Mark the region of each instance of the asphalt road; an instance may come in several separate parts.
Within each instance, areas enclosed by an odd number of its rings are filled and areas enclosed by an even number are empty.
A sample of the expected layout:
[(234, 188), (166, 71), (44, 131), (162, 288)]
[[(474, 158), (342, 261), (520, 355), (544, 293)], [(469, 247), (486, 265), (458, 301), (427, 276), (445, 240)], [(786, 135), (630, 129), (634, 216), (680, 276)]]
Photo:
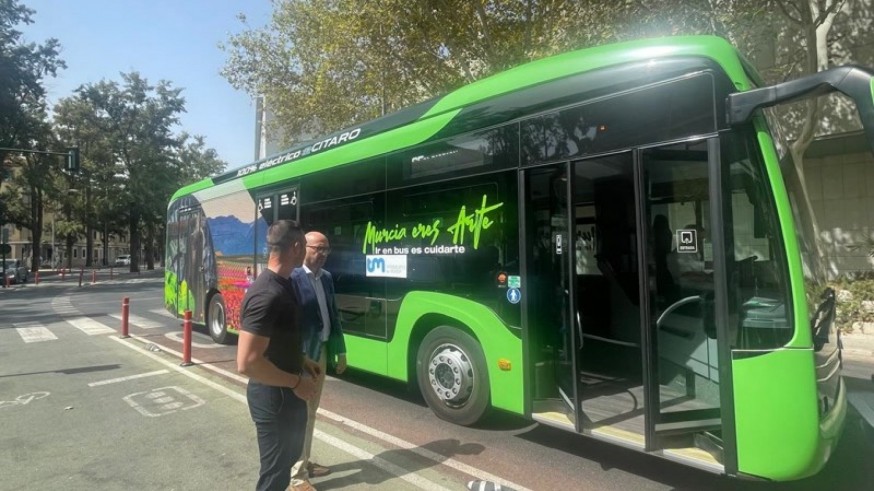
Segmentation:
[[(257, 472), (257, 452), (245, 402), (243, 379), (234, 373), (235, 346), (214, 346), (203, 328), (195, 329), (192, 367), (179, 367), (181, 347), (180, 322), (163, 311), (162, 279), (154, 274), (147, 273), (84, 285), (50, 279), (37, 287), (31, 285), (0, 292), (0, 438), (0, 489), (60, 487), (67, 489), (249, 489)], [(435, 418), (416, 391), (404, 385), (355, 371), (338, 378), (329, 376), (318, 419), (314, 459), (335, 469), (333, 474), (313, 481), (319, 489), (462, 489), (473, 479), (494, 480), (516, 490), (589, 489), (646, 490), (683, 489), (866, 489), (874, 476), (870, 458), (873, 449), (852, 421), (829, 465), (814, 478), (787, 484), (731, 480), (497, 412), (475, 428), (458, 427)], [(865, 388), (873, 367), (864, 360), (847, 360), (848, 383)], [(131, 298), (131, 339), (118, 339), (121, 297)], [(38, 341), (26, 342), (16, 327), (24, 327)]]

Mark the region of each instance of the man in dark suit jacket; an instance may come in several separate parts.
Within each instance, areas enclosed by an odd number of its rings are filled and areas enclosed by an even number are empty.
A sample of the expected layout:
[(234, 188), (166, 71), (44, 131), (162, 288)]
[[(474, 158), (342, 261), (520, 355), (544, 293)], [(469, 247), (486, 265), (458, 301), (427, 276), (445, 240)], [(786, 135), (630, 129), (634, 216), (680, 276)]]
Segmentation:
[[(336, 362), (336, 373), (342, 373), (346, 367), (346, 349), (334, 295), (334, 287), (331, 274), (322, 268), (330, 252), (330, 245), (326, 236), (318, 232), (308, 232), (306, 236), (306, 254), (302, 266), (293, 270), (291, 278), (296, 288), (300, 305), (300, 319), (303, 335), (303, 349), (306, 357), (318, 363), (324, 374), (328, 361)], [(324, 377), (319, 377), (315, 396), (308, 401), (308, 417), (305, 440), (300, 459), (292, 469), (292, 490), (314, 490), (308, 479), (330, 474), (330, 469), (310, 461), (313, 430)]]

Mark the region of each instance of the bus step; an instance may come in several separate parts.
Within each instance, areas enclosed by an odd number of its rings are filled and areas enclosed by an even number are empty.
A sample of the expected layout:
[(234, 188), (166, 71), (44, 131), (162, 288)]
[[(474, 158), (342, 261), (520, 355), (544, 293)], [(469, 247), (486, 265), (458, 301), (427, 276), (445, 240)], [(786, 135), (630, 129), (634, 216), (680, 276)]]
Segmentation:
[(722, 423), (720, 418), (708, 419), (689, 421), (681, 421), (666, 423), (660, 423), (655, 425), (655, 431), (659, 436), (673, 435), (706, 431), (717, 430), (721, 429)]

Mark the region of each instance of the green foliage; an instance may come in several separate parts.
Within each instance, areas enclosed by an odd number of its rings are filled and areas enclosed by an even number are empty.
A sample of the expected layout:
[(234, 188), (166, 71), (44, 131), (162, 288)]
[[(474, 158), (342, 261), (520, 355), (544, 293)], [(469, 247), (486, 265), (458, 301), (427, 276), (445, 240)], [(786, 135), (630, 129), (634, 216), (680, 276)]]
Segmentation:
[[(71, 184), (84, 189), (72, 206), (89, 230), (101, 226), (114, 232), (127, 227), (133, 253), (139, 250), (140, 232), (144, 229), (147, 249), (160, 244), (167, 202), (174, 191), (183, 185), (221, 170), (225, 165), (211, 148), (206, 148), (202, 136), (176, 135), (173, 130), (179, 124), (179, 115), (185, 110), (180, 88), (175, 88), (168, 80), (152, 85), (137, 72), (121, 73), (122, 82), (104, 80), (79, 87), (73, 96), (61, 100), (56, 107), (56, 119), (59, 135), (79, 143), (82, 155), (82, 170), (77, 176), (70, 176)], [(140, 261), (132, 261), (132, 268), (136, 268)]]
[(255, 96), (264, 96), (276, 119), (272, 130), (289, 143), (383, 115), (533, 59), (588, 46), (643, 37), (708, 33), (730, 37), (764, 9), (757, 1), (696, 0), (685, 2), (570, 2), (562, 0), (525, 1), (511, 0), (438, 0), (415, 2), (404, 0), (276, 0), (270, 25), (232, 36), (222, 47), (229, 56), (223, 74), (235, 87), (245, 89)]
[[(265, 98), (275, 118), (272, 130), (285, 144), (323, 134), (400, 109), (519, 64), (556, 53), (611, 42), (649, 37), (688, 34), (713, 34), (727, 38), (763, 69), (764, 78), (770, 83), (813, 72), (830, 64), (852, 61), (854, 44), (872, 32), (872, 0), (692, 0), (681, 2), (661, 0), (607, 2), (552, 0), (436, 0), (412, 2), (405, 0), (275, 0), (271, 23), (261, 28), (251, 28), (230, 37), (222, 47), (229, 55), (222, 74), (236, 87)], [(793, 136), (819, 115), (806, 106), (789, 111)], [(846, 119), (827, 115), (826, 124)]]
[[(22, 33), (14, 27), (30, 23), (34, 12), (15, 0), (0, 0), (0, 147), (28, 149), (46, 149), (41, 145), (52, 142), (51, 131), (47, 121), (45, 93), (42, 83), (44, 77), (55, 75), (58, 69), (65, 67), (64, 62), (59, 59), (59, 45), (56, 39), (50, 39), (41, 45), (23, 42)], [(30, 228), (40, 228), (44, 193), (50, 179), (47, 168), (52, 160), (42, 157), (32, 156), (22, 157), (0, 150), (0, 167), (15, 168), (14, 172), (0, 173), (0, 186), (8, 179), (8, 184), (0, 195), (0, 223), (9, 222)], [(32, 237), (35, 245), (39, 244), (39, 232)]]
[[(51, 38), (41, 45), (23, 42), (21, 31), (14, 29), (18, 24), (31, 24), (31, 15), (35, 12), (14, 0), (0, 0), (0, 147), (23, 148), (31, 148), (32, 136), (41, 131), (40, 126), (45, 122), (45, 91), (42, 85), (43, 77), (54, 76), (59, 68), (65, 68), (64, 62), (58, 58), (60, 47), (57, 40)], [(4, 160), (6, 155), (0, 152), (0, 161)]]
[(853, 331), (853, 324), (857, 322), (874, 322), (874, 310), (870, 302), (874, 302), (874, 278), (868, 275), (863, 277), (854, 279), (842, 279), (836, 282), (833, 286), (839, 294), (837, 303), (836, 324), (841, 331), (849, 333)]

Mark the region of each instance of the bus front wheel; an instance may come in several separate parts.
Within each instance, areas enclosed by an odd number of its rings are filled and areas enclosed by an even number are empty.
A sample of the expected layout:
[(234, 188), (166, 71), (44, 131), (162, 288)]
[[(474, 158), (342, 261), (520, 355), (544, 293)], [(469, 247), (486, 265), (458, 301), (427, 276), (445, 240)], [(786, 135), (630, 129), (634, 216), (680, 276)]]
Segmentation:
[(226, 307), (222, 295), (217, 293), (211, 297), (208, 309), (208, 322), (210, 335), (215, 342), (221, 344), (228, 344), (230, 336), (227, 331), (226, 316)]
[(468, 426), (478, 421), (485, 413), (489, 405), (490, 391), (484, 355), (477, 341), (465, 332), (446, 326), (440, 326), (428, 333), (420, 345), (417, 356), (417, 379), (420, 390), (429, 407), (442, 419), (461, 425)]

